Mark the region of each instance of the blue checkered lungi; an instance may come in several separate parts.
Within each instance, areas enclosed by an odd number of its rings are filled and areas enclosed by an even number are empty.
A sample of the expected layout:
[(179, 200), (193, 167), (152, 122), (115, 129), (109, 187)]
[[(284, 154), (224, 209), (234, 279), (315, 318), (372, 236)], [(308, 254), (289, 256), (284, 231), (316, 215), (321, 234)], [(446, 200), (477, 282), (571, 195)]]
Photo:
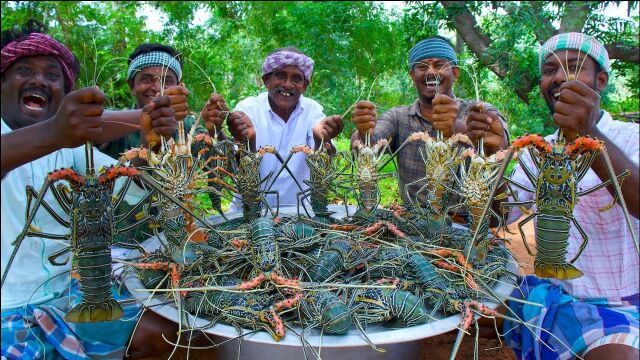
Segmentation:
[(619, 302), (614, 304), (604, 299), (589, 299), (579, 300), (565, 292), (562, 287), (554, 285), (550, 281), (527, 275), (520, 287), (513, 292), (512, 296), (543, 305), (542, 307), (510, 300), (508, 304), (512, 312), (507, 312), (508, 316), (520, 319), (533, 326), (528, 326), (513, 321), (505, 320), (504, 329), (506, 341), (520, 359), (570, 359), (592, 348), (593, 344), (606, 337), (619, 334), (622, 340), (615, 341), (638, 348), (639, 308), (640, 293), (624, 298)]
[(78, 281), (73, 279), (69, 288), (59, 296), (44, 303), (35, 305), (30, 304), (25, 307), (3, 310), (1, 316), (2, 320), (1, 351), (2, 359), (40, 359), (44, 358), (49, 359), (102, 359), (123, 359), (126, 345), (131, 337), (137, 320), (140, 314), (141, 305), (135, 301), (129, 292), (125, 288), (117, 289), (115, 284), (112, 290), (115, 299), (120, 302), (124, 310), (124, 317), (119, 320), (95, 323), (82, 323), (74, 324), (66, 322), (63, 316), (82, 299)]

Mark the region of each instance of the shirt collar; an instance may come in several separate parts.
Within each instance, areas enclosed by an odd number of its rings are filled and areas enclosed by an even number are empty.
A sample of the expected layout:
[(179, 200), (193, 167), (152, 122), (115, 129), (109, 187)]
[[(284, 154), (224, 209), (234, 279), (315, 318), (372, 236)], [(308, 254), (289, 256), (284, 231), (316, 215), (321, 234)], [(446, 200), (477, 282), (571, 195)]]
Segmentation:
[[(290, 119), (296, 116), (300, 113), (304, 111), (304, 106), (301, 104), (303, 104), (304, 96), (301, 94), (297, 104), (295, 108), (290, 117)], [(273, 117), (279, 117), (271, 108), (271, 106), (269, 102), (268, 92), (264, 92), (265, 95), (263, 100), (263, 104), (264, 108), (268, 109), (269, 114)]]
[(410, 107), (408, 111), (408, 115), (412, 116), (419, 115), (422, 117), (419, 110), (419, 99), (416, 99), (415, 101)]
[(5, 134), (9, 133), (13, 131), (6, 123), (3, 118), (0, 118), (1, 122), (1, 134)]

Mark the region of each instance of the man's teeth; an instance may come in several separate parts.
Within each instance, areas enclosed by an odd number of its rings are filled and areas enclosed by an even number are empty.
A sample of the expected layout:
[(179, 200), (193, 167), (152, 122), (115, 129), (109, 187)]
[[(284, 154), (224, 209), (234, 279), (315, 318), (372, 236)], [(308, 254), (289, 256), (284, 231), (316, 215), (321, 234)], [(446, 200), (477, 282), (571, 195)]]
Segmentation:
[(39, 99), (44, 102), (46, 101), (46, 98), (42, 96), (34, 94), (31, 94), (28, 96), (33, 97)]
[(555, 99), (558, 99), (560, 95), (559, 91), (558, 93), (554, 93), (553, 96)]
[(288, 96), (286, 97), (292, 96), (292, 94), (288, 92), (282, 91), (280, 91), (280, 94), (284, 96)]
[(30, 110), (39, 111), (44, 111), (44, 108), (40, 106), (30, 106), (25, 104), (25, 107)]
[(426, 81), (426, 85), (428, 86), (432, 86), (434, 87), (439, 85), (441, 83), (438, 81)]

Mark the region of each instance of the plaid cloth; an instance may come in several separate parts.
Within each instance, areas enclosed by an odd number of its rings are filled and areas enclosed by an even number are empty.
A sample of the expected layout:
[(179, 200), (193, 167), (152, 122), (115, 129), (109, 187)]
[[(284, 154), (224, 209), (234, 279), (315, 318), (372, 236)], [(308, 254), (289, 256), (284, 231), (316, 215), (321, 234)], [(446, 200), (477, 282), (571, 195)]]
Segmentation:
[(133, 59), (129, 65), (127, 76), (127, 80), (134, 78), (137, 72), (147, 67), (158, 66), (167, 67), (173, 71), (177, 77), (178, 82), (181, 80), (182, 74), (181, 64), (176, 58), (163, 51), (154, 51), (142, 54)]
[[(393, 108), (380, 116), (376, 123), (374, 131), (374, 141), (381, 139), (391, 139), (390, 150), (394, 152), (413, 132), (427, 132), (432, 137), (436, 137), (436, 132), (430, 121), (421, 116), (419, 109), (418, 99), (412, 105)], [(411, 203), (406, 196), (406, 185), (425, 177), (425, 164), (420, 155), (419, 149), (423, 144), (417, 141), (409, 144), (398, 154), (397, 161), (399, 180), (399, 188), (403, 202)], [(458, 119), (466, 119), (472, 102), (456, 98), (459, 108)], [(496, 108), (488, 103), (484, 103), (486, 110), (497, 112), (503, 122), (503, 126), (506, 132), (507, 126), (504, 118)], [(409, 192), (414, 193), (423, 186), (425, 182), (418, 182), (410, 187)], [(421, 205), (426, 204), (426, 195), (423, 191), (419, 196), (418, 200)], [(455, 203), (452, 198), (450, 203)]]
[(1, 354), (3, 359), (64, 359), (123, 359), (125, 347), (132, 335), (134, 326), (139, 315), (140, 306), (124, 288), (120, 295), (114, 286), (112, 293), (115, 299), (120, 302), (124, 310), (124, 317), (119, 320), (96, 323), (67, 323), (64, 319), (65, 314), (76, 304), (80, 302), (81, 296), (79, 289), (79, 283), (74, 278), (70, 287), (58, 297), (45, 303), (36, 305), (29, 305), (24, 308), (2, 310), (2, 335)]
[(77, 61), (71, 51), (61, 43), (46, 34), (40, 33), (32, 33), (24, 37), (20, 38), (5, 45), (1, 51), (1, 62), (0, 73), (4, 74), (5, 71), (19, 59), (24, 57), (44, 55), (53, 56), (59, 63), (63, 71), (65, 83), (65, 89), (68, 93), (73, 87), (77, 76), (74, 65)]
[(444, 39), (437, 37), (432, 37), (421, 41), (412, 48), (409, 52), (409, 66), (412, 70), (418, 62), (423, 59), (434, 58), (438, 58), (446, 60), (453, 66), (457, 66), (457, 56), (452, 46)]
[[(542, 304), (543, 307), (525, 304), (515, 301), (509, 301), (508, 305), (518, 318), (533, 326), (527, 326), (505, 319), (504, 326), (506, 344), (513, 349), (517, 357), (523, 359), (569, 359), (577, 355), (581, 356), (596, 346), (614, 343), (625, 344), (638, 348), (639, 293), (625, 298), (620, 303), (610, 304), (604, 299), (587, 299), (580, 301), (568, 294), (560, 287), (534, 276), (527, 276), (520, 288), (515, 289), (511, 296)], [(508, 313), (509, 316), (514, 317), (514, 313)]]
[(287, 51), (280, 51), (266, 57), (262, 66), (263, 75), (265, 75), (288, 66), (296, 66), (302, 71), (306, 80), (310, 81), (314, 66), (314, 61), (310, 58), (303, 54)]
[[(555, 284), (560, 285), (569, 293), (578, 298), (608, 298), (610, 302), (637, 293), (640, 287), (639, 276), (639, 258), (622, 210), (619, 204), (604, 212), (598, 210), (612, 203), (613, 198), (605, 187), (579, 198), (574, 207), (573, 216), (583, 229), (589, 240), (583, 252), (573, 265), (585, 273), (582, 277), (571, 280), (550, 280)], [(614, 121), (608, 112), (604, 112), (597, 124), (598, 129), (624, 153), (636, 168), (638, 167), (640, 152), (639, 144), (640, 128), (638, 124)], [(583, 240), (581, 235), (575, 226), (571, 223), (566, 259), (570, 260), (576, 255)], [(583, 191), (602, 183), (602, 179), (590, 168), (584, 177), (576, 186), (576, 191)], [(518, 163), (514, 168), (511, 179), (523, 185), (533, 188), (526, 175)], [(519, 201), (530, 201), (535, 199), (533, 193), (511, 186)], [(507, 224), (513, 223), (523, 215), (518, 205), (509, 210)], [(532, 170), (534, 176), (539, 175), (527, 151), (521, 153), (520, 159)], [(631, 220), (634, 232), (638, 234), (640, 221), (632, 216)], [(553, 142), (557, 137), (557, 132), (544, 138), (548, 142)], [(634, 186), (629, 183), (623, 183), (623, 186)], [(516, 200), (510, 197), (509, 201)]]
[(607, 73), (611, 72), (609, 56), (604, 46), (596, 39), (586, 34), (575, 32), (557, 34), (547, 41), (540, 49), (539, 62), (539, 69), (542, 74), (542, 66), (545, 60), (554, 53), (560, 50), (578, 50), (592, 57)]

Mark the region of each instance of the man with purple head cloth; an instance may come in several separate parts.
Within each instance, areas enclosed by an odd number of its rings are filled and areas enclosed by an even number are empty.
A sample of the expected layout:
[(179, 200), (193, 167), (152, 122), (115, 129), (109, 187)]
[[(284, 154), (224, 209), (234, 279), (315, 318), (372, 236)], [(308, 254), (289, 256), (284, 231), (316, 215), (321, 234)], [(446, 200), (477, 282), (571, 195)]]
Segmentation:
[[(306, 145), (316, 150), (323, 142), (332, 151), (336, 150), (330, 142), (342, 131), (343, 125), (341, 117), (336, 115), (326, 117), (320, 104), (313, 100), (303, 96), (311, 80), (314, 66), (314, 61), (293, 46), (276, 50), (267, 56), (262, 65), (262, 79), (268, 91), (240, 101), (236, 106), (233, 112), (229, 113), (222, 97), (217, 94), (212, 94), (207, 108), (202, 117), (215, 119), (219, 128), (226, 116), (230, 134), (241, 143), (248, 143), (252, 151), (267, 145), (275, 147), (280, 154), (287, 154), (294, 145)], [(288, 164), (295, 179), (288, 172), (283, 172), (275, 181), (271, 189), (279, 192), (279, 206), (296, 205), (298, 201), (296, 182), (305, 188), (304, 180), (309, 180), (309, 172), (304, 156), (293, 156)], [(262, 161), (260, 172), (262, 178), (281, 166), (277, 159), (267, 155)], [(275, 206), (275, 197), (267, 196), (270, 206)]]
[[(604, 46), (596, 39), (588, 35), (573, 32), (559, 34), (548, 40), (540, 50), (539, 62), (541, 95), (547, 103), (558, 131), (544, 138), (553, 144), (557, 139), (561, 130), (568, 144), (579, 136), (590, 136), (603, 142), (616, 174), (630, 170), (621, 191), (632, 217), (630, 230), (626, 223), (622, 208), (614, 199), (614, 187), (605, 187), (581, 196), (573, 209), (572, 218), (585, 230), (583, 235), (575, 225), (570, 226), (566, 258), (567, 262), (578, 254), (584, 237), (588, 238), (586, 248), (572, 264), (584, 274), (574, 279), (542, 279), (532, 275), (525, 277), (520, 287), (513, 292), (512, 297), (523, 298), (529, 302), (509, 301), (510, 312), (505, 313), (512, 318), (516, 317), (535, 326), (504, 320), (505, 341), (522, 359), (565, 359), (579, 356), (585, 359), (638, 359), (640, 294), (639, 271), (639, 256), (630, 231), (639, 233), (639, 125), (613, 120), (610, 114), (600, 108), (600, 94), (606, 87), (611, 72), (609, 56)], [(609, 179), (604, 159), (599, 154), (582, 179), (575, 187), (575, 191), (583, 191), (594, 187)], [(525, 151), (520, 159), (535, 173), (528, 176), (519, 164), (514, 168), (513, 181), (534, 189), (529, 176), (537, 176), (531, 157)], [(535, 201), (533, 193), (514, 187), (518, 201), (530, 207)], [(515, 205), (508, 214), (507, 224), (514, 222), (522, 216), (521, 208)], [(613, 203), (612, 207), (606, 210), (601, 209)], [(495, 209), (500, 209), (496, 200)]]
[[(71, 260), (62, 266), (54, 266), (46, 259), (69, 245), (47, 238), (26, 236), (9, 268), (9, 258), (14, 249), (14, 242), (25, 226), (25, 212), (32, 202), (25, 195), (25, 189), (29, 187), (40, 190), (49, 172), (65, 168), (73, 168), (83, 175), (86, 171), (84, 143), (113, 140), (134, 130), (133, 126), (113, 126), (114, 122), (138, 124), (142, 112), (104, 112), (105, 95), (98, 88), (86, 88), (74, 91), (74, 85), (79, 69), (78, 61), (68, 48), (45, 33), (45, 25), (31, 19), (23, 26), (2, 31), (1, 71), (1, 125), (2, 133), (1, 150), (2, 268), (3, 279), (1, 302), (2, 337), (1, 354), (3, 359), (65, 358), (70, 359), (122, 359), (141, 308), (129, 300), (123, 304), (124, 315), (123, 319), (92, 323), (71, 324), (65, 321), (65, 314), (81, 299), (77, 281), (70, 278)], [(38, 211), (31, 225), (46, 233), (64, 235), (69, 234), (65, 210), (49, 190), (43, 198), (49, 211)], [(170, 136), (177, 127), (169, 98), (160, 97), (142, 111), (150, 120), (152, 126), (143, 133)], [(115, 160), (94, 149), (94, 169), (115, 164)], [(153, 356), (154, 352), (146, 352), (132, 341), (130, 353), (140, 357)], [(129, 195), (144, 196), (143, 190), (132, 184)], [(141, 342), (163, 341), (158, 334), (155, 338), (142, 336)], [(117, 300), (125, 300), (131, 295), (121, 294), (115, 296)], [(51, 214), (57, 213), (62, 222)]]

